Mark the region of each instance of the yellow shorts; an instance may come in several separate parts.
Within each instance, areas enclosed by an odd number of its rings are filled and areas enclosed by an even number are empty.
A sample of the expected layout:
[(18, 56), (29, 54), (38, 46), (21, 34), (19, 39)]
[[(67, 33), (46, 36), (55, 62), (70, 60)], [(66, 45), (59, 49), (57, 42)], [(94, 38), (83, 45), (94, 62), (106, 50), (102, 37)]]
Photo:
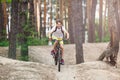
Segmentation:
[(54, 36), (52, 36), (52, 39), (55, 40), (60, 40), (60, 44), (64, 44), (63, 39), (62, 38), (58, 38)]

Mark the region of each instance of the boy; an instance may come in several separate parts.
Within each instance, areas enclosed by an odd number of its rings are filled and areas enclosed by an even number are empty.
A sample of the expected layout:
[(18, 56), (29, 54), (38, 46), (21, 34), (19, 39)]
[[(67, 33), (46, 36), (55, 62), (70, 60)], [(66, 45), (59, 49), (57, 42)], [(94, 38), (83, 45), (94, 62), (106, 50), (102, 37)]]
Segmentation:
[(56, 54), (55, 53), (55, 49), (58, 42), (57, 41), (57, 40), (61, 40), (60, 43), (60, 47), (62, 51), (62, 55), (61, 64), (64, 65), (63, 52), (64, 50), (63, 45), (63, 41), (64, 33), (66, 33), (66, 38), (69, 39), (69, 34), (63, 25), (61, 20), (56, 20), (56, 26), (54, 26), (51, 30), (49, 34), (49, 40), (53, 40), (51, 39), (55, 40), (53, 50), (51, 52), (52, 55)]

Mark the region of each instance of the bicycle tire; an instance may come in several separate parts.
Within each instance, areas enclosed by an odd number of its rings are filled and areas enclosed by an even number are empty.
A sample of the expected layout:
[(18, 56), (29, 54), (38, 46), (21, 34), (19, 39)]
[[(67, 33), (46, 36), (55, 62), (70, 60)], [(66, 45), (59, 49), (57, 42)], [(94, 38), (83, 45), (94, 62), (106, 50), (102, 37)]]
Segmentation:
[(60, 73), (61, 67), (61, 51), (59, 49), (58, 54), (58, 70)]
[(58, 70), (60, 73), (61, 64), (60, 60), (58, 66)]
[(55, 59), (55, 64), (56, 66), (58, 61), (56, 60), (58, 60), (56, 56)]

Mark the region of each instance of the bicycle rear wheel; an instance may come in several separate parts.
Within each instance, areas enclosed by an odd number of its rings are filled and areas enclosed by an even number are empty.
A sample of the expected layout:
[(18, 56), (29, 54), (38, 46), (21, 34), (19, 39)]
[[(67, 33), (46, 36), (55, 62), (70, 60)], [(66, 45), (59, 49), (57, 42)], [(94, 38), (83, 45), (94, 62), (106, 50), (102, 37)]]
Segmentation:
[(58, 61), (58, 51), (55, 55), (54, 62), (55, 60), (55, 65), (57, 65)]
[(57, 57), (55, 57), (54, 61), (55, 59), (55, 65), (57, 65), (57, 60), (58, 62)]
[(58, 54), (58, 70), (60, 73), (61, 67), (61, 51), (59, 49)]

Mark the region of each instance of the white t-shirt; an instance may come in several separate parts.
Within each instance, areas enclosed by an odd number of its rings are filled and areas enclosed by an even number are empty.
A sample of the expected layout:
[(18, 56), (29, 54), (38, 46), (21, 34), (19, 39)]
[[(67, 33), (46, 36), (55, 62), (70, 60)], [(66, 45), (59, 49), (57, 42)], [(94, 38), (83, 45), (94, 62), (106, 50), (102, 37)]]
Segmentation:
[[(66, 30), (64, 26), (61, 27), (63, 28), (56, 28), (56, 26), (55, 26), (51, 29), (50, 33), (52, 33), (52, 36), (59, 38), (63, 38), (64, 37), (63, 33), (64, 32), (66, 32)], [(61, 29), (62, 29), (62, 30), (61, 31)], [(55, 31), (55, 32), (54, 33), (54, 31)], [(63, 32), (62, 32), (62, 31), (63, 31)]]

